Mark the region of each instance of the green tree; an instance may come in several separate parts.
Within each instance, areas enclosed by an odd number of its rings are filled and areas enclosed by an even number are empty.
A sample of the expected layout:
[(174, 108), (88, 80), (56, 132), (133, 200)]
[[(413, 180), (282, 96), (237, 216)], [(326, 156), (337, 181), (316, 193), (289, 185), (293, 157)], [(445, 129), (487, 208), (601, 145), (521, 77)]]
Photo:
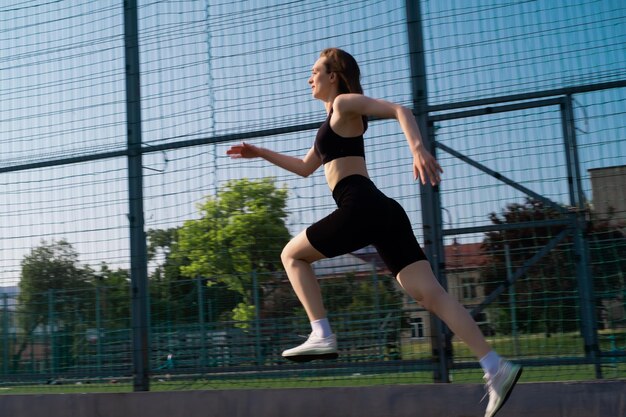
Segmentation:
[[(228, 289), (224, 283), (212, 282), (203, 277), (190, 278), (182, 274), (182, 267), (190, 264), (190, 260), (180, 248), (178, 241), (180, 227), (162, 230), (158, 229), (152, 229), (147, 232), (148, 242), (148, 255), (149, 261), (155, 262), (156, 266), (150, 276), (151, 312), (152, 324), (195, 323), (199, 320), (199, 314), (203, 314), (206, 321), (215, 321), (225, 312), (229, 312), (242, 300), (240, 295)], [(204, 301), (204, 311), (200, 313), (200, 296)]]
[(97, 291), (99, 304), (96, 308), (100, 309), (100, 316), (102, 321), (102, 325), (109, 329), (126, 329), (130, 327), (130, 305), (131, 301), (130, 290), (130, 274), (128, 270), (119, 268), (113, 271), (105, 262), (101, 262), (99, 271), (93, 273), (93, 279), (95, 284), (94, 295)]
[[(66, 240), (49, 242), (42, 241), (41, 246), (35, 248), (21, 261), (21, 275), (19, 285), (20, 290), (17, 309), (18, 322), (23, 331), (23, 336), (18, 349), (13, 356), (13, 367), (17, 368), (23, 352), (32, 338), (33, 333), (37, 327), (41, 326), (51, 331), (62, 331), (66, 334), (72, 334), (77, 321), (77, 315), (89, 310), (91, 289), (90, 280), (92, 276), (89, 268), (78, 265), (78, 254)], [(59, 362), (59, 366), (67, 365), (68, 356), (62, 355), (66, 362)], [(71, 344), (64, 341), (65, 346)]]
[(290, 238), (285, 222), (287, 193), (286, 189), (277, 189), (272, 179), (249, 180), (232, 180), (219, 190), (215, 197), (209, 198), (199, 206), (200, 218), (185, 222), (178, 232), (177, 250), (174, 254), (176, 262), (183, 262), (180, 267), (183, 276), (190, 278), (207, 277), (209, 286), (220, 283), (241, 296), (241, 301), (233, 310), (233, 316), (242, 322), (250, 319), (253, 313), (252, 272), (255, 271), (258, 279), (264, 281), (281, 269), (280, 256), (282, 249)]
[[(515, 283), (516, 310), (518, 330), (528, 332), (543, 332), (570, 331), (578, 328), (578, 296), (576, 267), (572, 235), (570, 234), (545, 256), (536, 263)], [(493, 291), (506, 280), (507, 273), (507, 262), (505, 252), (508, 247), (510, 267), (515, 270), (547, 244), (554, 237), (568, 226), (562, 225), (513, 228), (486, 233), (483, 243), (483, 250), (488, 259), (481, 272), (481, 279), (487, 294)], [(626, 257), (624, 237), (619, 231), (609, 226), (609, 222), (597, 220), (592, 215), (585, 231), (589, 245), (592, 277), (596, 294), (612, 291), (624, 285), (620, 278), (626, 269)], [(501, 225), (563, 218), (563, 214), (537, 200), (528, 198), (523, 204), (508, 204), (501, 214), (491, 213), (489, 218), (493, 224)], [(508, 292), (503, 294), (495, 305), (499, 308), (497, 328), (500, 332), (507, 333), (511, 330), (511, 309)]]
[[(189, 320), (197, 320), (196, 291), (196, 285), (193, 281), (182, 275), (181, 267), (189, 264), (188, 258), (178, 251), (178, 233), (180, 228), (171, 228), (167, 229), (152, 229), (147, 232), (148, 243), (147, 250), (149, 262), (156, 262), (156, 266), (150, 276), (151, 320), (154, 325), (165, 322), (185, 322)], [(177, 256), (172, 256), (173, 252)]]

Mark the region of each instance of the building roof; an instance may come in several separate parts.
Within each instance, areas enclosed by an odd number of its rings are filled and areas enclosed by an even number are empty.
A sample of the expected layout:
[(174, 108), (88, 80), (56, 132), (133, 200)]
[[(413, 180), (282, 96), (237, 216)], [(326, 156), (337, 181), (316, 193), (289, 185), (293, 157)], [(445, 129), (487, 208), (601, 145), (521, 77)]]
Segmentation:
[[(316, 275), (320, 277), (326, 277), (352, 273), (360, 274), (367, 273), (389, 274), (390, 272), (380, 257), (377, 251), (371, 245), (355, 252), (328, 259), (323, 259), (314, 263), (313, 266)], [(449, 270), (470, 269), (476, 269), (487, 263), (487, 257), (482, 250), (482, 243), (472, 243), (462, 244), (456, 243), (444, 247), (446, 268)]]
[(314, 271), (318, 277), (341, 275), (348, 273), (370, 273), (374, 272), (375, 264), (370, 260), (374, 258), (373, 262), (382, 262), (382, 261), (375, 250), (372, 254), (369, 255), (370, 259), (363, 259), (355, 253), (342, 255), (332, 258), (323, 259), (313, 263), (313, 267)]
[(614, 166), (605, 167), (591, 168), (587, 170), (587, 171), (591, 173), (592, 172), (611, 171), (612, 170), (621, 170), (626, 169), (626, 165), (618, 165)]
[(447, 269), (475, 269), (481, 267), (487, 262), (487, 258), (482, 249), (482, 243), (470, 243), (464, 244), (454, 243), (444, 247), (445, 263)]

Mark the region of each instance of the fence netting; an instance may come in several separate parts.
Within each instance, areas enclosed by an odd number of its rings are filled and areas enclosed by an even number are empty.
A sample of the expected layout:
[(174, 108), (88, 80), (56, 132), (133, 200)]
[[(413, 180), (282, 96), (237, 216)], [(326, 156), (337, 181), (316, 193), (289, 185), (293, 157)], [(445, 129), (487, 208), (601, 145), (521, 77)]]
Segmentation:
[[(138, 1), (144, 210), (149, 292), (149, 361), (152, 389), (339, 386), (433, 382), (438, 360), (433, 354), (435, 337), (451, 337), (447, 354), (451, 382), (481, 382), (482, 373), (469, 349), (453, 335), (438, 334), (430, 314), (405, 294), (372, 248), (317, 262), (314, 266), (341, 352), (336, 361), (288, 364), (279, 353), (302, 342), (311, 330), (303, 309), (295, 296), (279, 259), (288, 240), (336, 207), (321, 170), (303, 179), (260, 160), (233, 161), (224, 154), (229, 146), (242, 140), (294, 156), (305, 156), (325, 115), (323, 106), (311, 97), (307, 80), (320, 51), (332, 45), (348, 50), (360, 63), (365, 94), (413, 107), (414, 70), (405, 1), (160, 1)], [(474, 314), (480, 328), (499, 353), (526, 364), (525, 381), (625, 378), (626, 373), (626, 53), (626, 4), (621, 1), (440, 1), (419, 1), (430, 133), (445, 175), (440, 188), (445, 280), (449, 291)], [(74, 390), (131, 390), (133, 381), (126, 78), (123, 0), (35, 2), (7, 0), (0, 7), (0, 191), (0, 389), (7, 392), (70, 392)], [(418, 238), (425, 246), (420, 188), (412, 179), (412, 157), (396, 121), (372, 120), (366, 136), (366, 157), (373, 182), (406, 209)], [(514, 107), (494, 111), (479, 101), (509, 96)], [(583, 201), (574, 204), (572, 169), (576, 169)], [(487, 298), (512, 277), (515, 282), (493, 299)], [(590, 333), (598, 340), (592, 355), (587, 344)], [(592, 302), (592, 319), (580, 313)], [(529, 104), (543, 96), (560, 100)]]

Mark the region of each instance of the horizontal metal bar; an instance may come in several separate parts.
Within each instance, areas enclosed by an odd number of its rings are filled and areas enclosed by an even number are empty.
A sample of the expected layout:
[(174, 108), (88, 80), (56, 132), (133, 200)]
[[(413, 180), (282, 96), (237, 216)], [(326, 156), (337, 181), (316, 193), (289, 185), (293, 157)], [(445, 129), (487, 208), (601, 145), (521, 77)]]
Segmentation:
[(128, 151), (125, 149), (123, 150), (99, 153), (95, 154), (64, 158), (30, 163), (24, 164), (0, 167), (0, 173), (14, 172), (34, 169), (73, 164), (98, 160), (123, 157), (128, 155)]
[[(562, 366), (574, 365), (595, 364), (595, 361), (590, 360), (584, 356), (577, 357), (558, 357), (538, 358), (526, 359), (516, 358), (515, 362), (523, 365), (536, 367), (547, 366), (564, 365)], [(473, 369), (481, 367), (478, 361), (453, 362), (452, 369)]]
[[(427, 107), (426, 112), (434, 112), (471, 107), (475, 107), (506, 102), (537, 99), (547, 97), (598, 91), (608, 89), (626, 87), (626, 80), (543, 91), (468, 101), (431, 106)], [(139, 152), (143, 154), (202, 145), (277, 135), (317, 129), (321, 126), (321, 122), (317, 122), (300, 125), (232, 134), (205, 137), (196, 139), (177, 141), (156, 145), (144, 144)], [(128, 156), (128, 150), (123, 150), (107, 152), (35, 162), (25, 164), (11, 165), (0, 167), (0, 173), (12, 172), (86, 162), (98, 160)], [(372, 117), (372, 121), (378, 120)]]
[(481, 226), (467, 227), (443, 229), (443, 236), (449, 236), (488, 232), (505, 230), (534, 228), (538, 227), (559, 226), (568, 226), (573, 224), (577, 220), (574, 218), (565, 218), (563, 219), (558, 219), (540, 220), (528, 222), (509, 223)]
[(621, 88), (626, 87), (626, 80), (621, 80), (610, 82), (584, 85), (573, 87), (569, 87), (547, 90), (529, 93), (522, 93), (518, 94), (459, 102), (428, 106), (426, 109), (426, 113), (443, 111), (461, 108), (475, 107), (493, 104), (516, 101), (529, 100), (555, 96), (560, 96), (585, 93), (590, 92), (616, 88)]
[(224, 142), (237, 141), (248, 139), (279, 135), (318, 129), (323, 122), (315, 122), (306, 124), (269, 129), (238, 133), (214, 136), (189, 140), (175, 142), (158, 145), (148, 145), (142, 149), (143, 153), (176, 149)]
[(532, 108), (551, 106), (557, 106), (563, 104), (563, 99), (559, 97), (560, 98), (553, 98), (549, 99), (532, 101), (492, 107), (488, 107), (451, 113), (447, 113), (436, 115), (432, 115), (428, 117), (428, 121), (440, 121), (471, 117), (492, 114), (514, 111)]
[[(141, 149), (135, 152), (143, 154), (155, 152), (171, 150), (202, 145), (232, 141), (241, 141), (247, 139), (264, 137), (317, 129), (321, 126), (321, 122), (307, 124), (232, 134), (214, 136), (154, 145), (144, 143)], [(130, 152), (126, 149), (115, 151), (98, 153), (86, 155), (35, 162), (24, 164), (0, 167), (0, 173), (13, 172), (20, 171), (86, 162), (98, 160), (128, 156)]]

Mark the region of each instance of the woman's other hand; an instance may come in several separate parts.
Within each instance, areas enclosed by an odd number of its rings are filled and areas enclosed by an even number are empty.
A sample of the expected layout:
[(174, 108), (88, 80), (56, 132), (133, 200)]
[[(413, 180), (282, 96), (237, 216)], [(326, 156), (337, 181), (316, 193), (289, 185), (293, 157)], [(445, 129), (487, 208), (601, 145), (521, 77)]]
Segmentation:
[(420, 180), (425, 185), (428, 179), (432, 186), (438, 185), (441, 180), (440, 174), (444, 172), (437, 161), (427, 150), (420, 146), (418, 149), (413, 152), (413, 164), (414, 180)]
[(253, 158), (260, 157), (260, 153), (261, 151), (259, 147), (243, 142), (242, 144), (234, 145), (229, 149), (227, 150), (226, 154), (230, 156), (230, 157), (234, 159), (239, 158)]

